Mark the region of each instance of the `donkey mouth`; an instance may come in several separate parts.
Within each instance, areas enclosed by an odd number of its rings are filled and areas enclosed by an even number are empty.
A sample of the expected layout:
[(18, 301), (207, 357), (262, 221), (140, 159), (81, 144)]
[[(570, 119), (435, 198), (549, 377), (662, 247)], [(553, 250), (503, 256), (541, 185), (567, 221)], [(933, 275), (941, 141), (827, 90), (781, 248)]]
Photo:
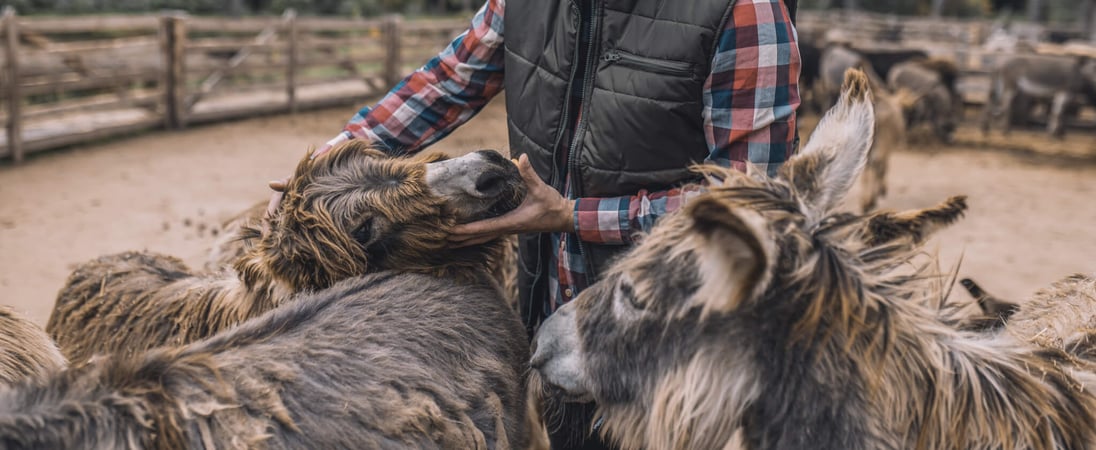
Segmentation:
[(524, 199), (526, 194), (526, 186), (519, 180), (516, 182), (507, 182), (512, 186), (508, 186), (502, 195), (484, 211), (481, 217), (473, 218), (473, 220), (480, 220), (492, 218), (500, 216), (510, 212), (520, 206)]
[(435, 195), (445, 198), (448, 204), (456, 214), (458, 223), (466, 223), (496, 217), (507, 213), (518, 207), (524, 199), (527, 188), (517, 168), (512, 162), (495, 151), (482, 150), (459, 157), (427, 164), (426, 182)]

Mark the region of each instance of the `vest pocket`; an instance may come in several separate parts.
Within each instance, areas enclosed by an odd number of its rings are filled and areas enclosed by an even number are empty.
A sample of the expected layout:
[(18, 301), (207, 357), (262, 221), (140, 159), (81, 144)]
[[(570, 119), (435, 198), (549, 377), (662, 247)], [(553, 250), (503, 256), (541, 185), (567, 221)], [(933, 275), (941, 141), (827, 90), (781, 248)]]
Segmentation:
[(693, 63), (679, 61), (658, 59), (641, 56), (615, 49), (607, 50), (600, 59), (607, 65), (616, 64), (638, 70), (666, 75), (687, 77), (692, 78), (696, 78), (696, 71)]

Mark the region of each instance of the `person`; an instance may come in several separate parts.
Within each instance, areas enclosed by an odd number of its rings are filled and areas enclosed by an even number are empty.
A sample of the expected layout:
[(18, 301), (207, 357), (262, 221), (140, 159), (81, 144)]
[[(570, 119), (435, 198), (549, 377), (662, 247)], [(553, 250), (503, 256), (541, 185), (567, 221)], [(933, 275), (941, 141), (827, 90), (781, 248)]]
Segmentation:
[[(688, 166), (698, 162), (713, 163), (745, 170), (748, 164), (772, 174), (797, 148), (796, 116), (800, 63), (792, 15), (795, 0), (694, 0), (686, 3), (654, 0), (487, 0), (465, 31), (425, 65), (405, 78), (375, 105), (361, 109), (318, 153), (351, 138), (366, 138), (384, 147), (392, 155), (413, 154), (445, 137), (505, 89), (510, 150), (530, 191), (518, 209), (499, 217), (457, 227), (451, 238), (455, 245), (470, 245), (508, 234), (520, 234), (520, 306), (530, 337), (540, 322), (598, 278), (612, 258), (623, 251), (662, 216), (677, 209), (700, 189), (680, 186), (697, 179)], [(550, 427), (552, 448), (609, 448), (593, 434), (593, 406), (572, 404), (563, 410), (564, 426)]]

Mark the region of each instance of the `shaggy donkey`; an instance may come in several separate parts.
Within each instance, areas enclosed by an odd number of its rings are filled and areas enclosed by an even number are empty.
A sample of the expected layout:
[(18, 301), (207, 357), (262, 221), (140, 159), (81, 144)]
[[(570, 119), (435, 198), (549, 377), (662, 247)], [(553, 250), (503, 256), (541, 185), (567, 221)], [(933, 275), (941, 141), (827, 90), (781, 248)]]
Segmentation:
[(862, 211), (866, 212), (876, 208), (879, 199), (886, 195), (886, 175), (890, 153), (905, 147), (907, 143), (907, 117), (914, 105), (920, 104), (922, 96), (905, 89), (898, 89), (891, 93), (883, 80), (876, 75), (869, 62), (863, 55), (842, 45), (831, 45), (824, 50), (820, 59), (821, 70), (819, 87), (824, 93), (823, 98), (838, 99), (844, 74), (848, 69), (861, 69), (867, 74), (873, 95), (875, 119), (874, 140), (869, 152), (865, 170), (860, 178), (861, 189), (858, 203)]
[(1003, 120), (1003, 133), (1008, 134), (1016, 116), (1028, 117), (1025, 111), (1032, 109), (1036, 103), (1048, 103), (1047, 120), (1047, 130), (1053, 137), (1060, 138), (1064, 136), (1070, 117), (1075, 115), (1085, 103), (1096, 105), (1096, 59), (1069, 57), (1053, 55), (1018, 54), (1002, 62), (994, 74), (988, 99), (983, 108), (981, 123), (983, 133), (987, 136), (994, 121)]
[[(254, 245), (254, 225), (260, 222), (266, 214), (268, 202), (264, 201), (252, 206), (221, 224), (222, 233), (211, 247), (204, 265), (206, 271), (211, 272), (226, 267), (232, 268), (235, 263), (246, 255), (249, 248)], [(517, 236), (506, 236), (499, 239), (505, 241), (495, 259), (487, 266), (490, 276), (502, 289), (505, 298), (514, 310), (518, 311), (517, 301), (518, 297), (517, 274), (518, 267), (517, 254)]]
[(1028, 301), (1014, 302), (1001, 299), (986, 292), (970, 278), (960, 281), (978, 302), (984, 316), (987, 330), (1004, 330), (1016, 338), (1041, 346), (1066, 350), (1096, 361), (1096, 339), (1085, 340), (1081, 334), (1096, 332), (1096, 275), (1075, 274), (1054, 282), (1050, 287), (1039, 290)]
[(66, 361), (54, 343), (41, 328), (8, 306), (0, 305), (0, 386), (9, 385), (27, 379), (36, 379), (64, 368)]
[(447, 232), (454, 224), (495, 216), (516, 207), (524, 197), (525, 186), (514, 164), (495, 152), (483, 151), (446, 161), (440, 154), (415, 158), (390, 158), (361, 141), (350, 141), (319, 160), (302, 159), (275, 214), (263, 227), (252, 227), (248, 239), (255, 243), (235, 265), (235, 270), (195, 275), (176, 258), (156, 254), (131, 252), (99, 258), (74, 270), (61, 291), (46, 328), (71, 362), (82, 363), (96, 353), (126, 352), (131, 354), (163, 345), (179, 345), (207, 337), (283, 304), (296, 293), (323, 289), (342, 279), (382, 270), (417, 272), (465, 282), (492, 284), (487, 272), (508, 248), (502, 240), (478, 246), (451, 249)]
[(741, 447), (752, 449), (1096, 449), (1096, 367), (1066, 351), (1029, 345), (1006, 334), (963, 332), (943, 321), (931, 298), (940, 296), (913, 240), (894, 240), (876, 246), (854, 217), (832, 213), (864, 164), (873, 129), (868, 83), (862, 74), (850, 71), (839, 103), (827, 114), (802, 152), (787, 162), (776, 178), (711, 168), (713, 188), (664, 221), (600, 281), (548, 319), (540, 329), (532, 363), (544, 380), (570, 399), (596, 399), (602, 411), (603, 432), (627, 448), (710, 449)]
[(302, 297), (212, 338), (180, 347), (155, 349), (135, 357), (117, 354), (96, 358), (85, 366), (57, 373), (40, 384), (19, 386), (0, 393), (0, 448), (9, 449), (322, 449), (345, 448), (504, 449), (525, 447), (525, 396), (523, 376), (528, 356), (524, 328), (492, 287), (426, 275), (385, 272), (350, 279), (323, 291)]
[(955, 63), (949, 60), (933, 58), (926, 58), (907, 61), (897, 64), (887, 76), (887, 84), (893, 91), (906, 90), (917, 94), (918, 100), (911, 104), (906, 115), (906, 125), (910, 130), (922, 124), (929, 124), (941, 142), (950, 142), (954, 131), (963, 118), (963, 98), (957, 89), (959, 70)]

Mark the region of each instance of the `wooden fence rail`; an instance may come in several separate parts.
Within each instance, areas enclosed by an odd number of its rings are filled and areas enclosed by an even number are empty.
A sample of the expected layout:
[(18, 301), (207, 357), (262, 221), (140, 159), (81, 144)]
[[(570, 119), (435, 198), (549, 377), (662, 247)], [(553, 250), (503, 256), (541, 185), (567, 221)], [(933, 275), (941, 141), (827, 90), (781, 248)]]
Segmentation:
[[(388, 89), (469, 26), (467, 19), (405, 20), (397, 16), (374, 19), (303, 18), (291, 11), (279, 17), (220, 18), (191, 16), (178, 12), (139, 16), (111, 15), (79, 17), (20, 17), (9, 5), (0, 18), (4, 46), (0, 54), (0, 119), (5, 125), (0, 132), (0, 156), (21, 161), (26, 153), (152, 128), (178, 129), (197, 123), (361, 102)], [(964, 73), (963, 84), (978, 96), (998, 59), (1010, 55), (981, 45), (997, 24), (991, 21), (897, 17), (879, 14), (803, 11), (798, 24), (801, 42), (837, 29), (845, 38), (874, 45), (894, 45), (927, 50), (930, 54), (954, 58)], [(1044, 53), (1083, 54), (1084, 50), (1039, 43), (1034, 50)], [(1012, 27), (1032, 37), (1046, 33), (1047, 26), (1019, 22)], [(855, 23), (856, 27), (834, 27), (834, 23)]]
[(292, 9), (279, 17), (231, 18), (193, 17), (181, 12), (167, 12), (158, 16), (20, 17), (8, 6), (0, 20), (4, 45), (1, 55), (0, 118), (6, 125), (0, 133), (0, 156), (22, 161), (25, 153), (152, 128), (180, 129), (190, 124), (353, 103), (382, 93), (428, 57), (409, 60), (406, 55), (433, 55), (469, 24), (466, 19), (406, 21), (397, 16), (366, 20), (299, 17)]

